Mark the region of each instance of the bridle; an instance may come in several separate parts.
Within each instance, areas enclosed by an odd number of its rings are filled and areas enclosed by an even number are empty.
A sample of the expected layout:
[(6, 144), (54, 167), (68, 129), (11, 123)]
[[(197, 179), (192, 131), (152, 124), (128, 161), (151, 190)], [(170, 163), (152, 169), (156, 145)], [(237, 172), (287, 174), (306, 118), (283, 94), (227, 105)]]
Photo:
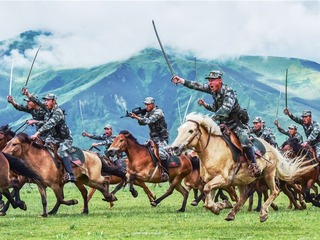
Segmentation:
[[(200, 142), (201, 142), (202, 131), (201, 133), (201, 131), (199, 122), (198, 122), (190, 119), (186, 121), (190, 122), (195, 123), (197, 127), (196, 131), (194, 131), (194, 132), (191, 136), (186, 142), (183, 146), (184, 147), (189, 145), (195, 138)], [(209, 143), (210, 139), (210, 136), (211, 128), (210, 126), (210, 130), (209, 132), (207, 141), (205, 147), (200, 151), (194, 151), (198, 153), (204, 151), (207, 147)]]

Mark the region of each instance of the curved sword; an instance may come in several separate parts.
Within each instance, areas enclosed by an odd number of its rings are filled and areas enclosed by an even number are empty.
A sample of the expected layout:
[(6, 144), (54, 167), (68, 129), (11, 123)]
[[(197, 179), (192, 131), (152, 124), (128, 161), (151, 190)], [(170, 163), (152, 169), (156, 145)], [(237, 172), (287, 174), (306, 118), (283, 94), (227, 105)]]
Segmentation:
[(31, 73), (33, 66), (39, 51), (41, 47), (41, 45), (40, 45), (35, 55), (30, 69), (29, 72), (26, 82), (24, 87), (26, 87), (28, 83)]

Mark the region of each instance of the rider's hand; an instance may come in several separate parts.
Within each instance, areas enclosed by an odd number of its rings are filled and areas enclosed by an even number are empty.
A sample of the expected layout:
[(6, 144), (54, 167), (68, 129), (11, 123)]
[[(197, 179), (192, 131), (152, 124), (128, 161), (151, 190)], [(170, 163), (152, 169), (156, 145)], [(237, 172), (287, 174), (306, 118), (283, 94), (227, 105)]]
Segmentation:
[(206, 106), (206, 104), (203, 99), (200, 98), (197, 102), (199, 106)]
[(10, 94), (7, 98), (7, 100), (9, 103), (13, 103), (13, 98)]
[(290, 116), (291, 114), (288, 109), (289, 108), (285, 108), (284, 110), (284, 114)]
[(183, 84), (184, 84), (185, 80), (182, 78), (178, 76), (173, 76), (175, 77), (172, 77), (171, 81), (176, 84), (180, 83)]
[(29, 138), (33, 139), (31, 140), (33, 140), (37, 139), (39, 134), (41, 133), (37, 132)]
[(25, 122), (29, 125), (32, 125), (38, 123), (38, 121), (36, 120), (28, 120)]
[(277, 118), (274, 122), (274, 123), (278, 128), (279, 126), (279, 124)]

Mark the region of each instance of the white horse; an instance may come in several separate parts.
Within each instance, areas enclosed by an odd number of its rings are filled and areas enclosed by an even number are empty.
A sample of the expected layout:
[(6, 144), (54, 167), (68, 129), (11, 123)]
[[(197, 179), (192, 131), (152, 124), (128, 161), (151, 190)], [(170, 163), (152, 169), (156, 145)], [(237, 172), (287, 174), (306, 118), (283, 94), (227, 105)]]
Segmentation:
[[(205, 183), (204, 191), (206, 196), (204, 206), (215, 214), (219, 214), (221, 209), (228, 207), (226, 203), (216, 203), (213, 201), (216, 188), (217, 189), (229, 186), (238, 186), (240, 197), (239, 201), (236, 203), (228, 214), (225, 220), (234, 220), (236, 214), (244, 204), (247, 198), (246, 189), (247, 191), (247, 185), (256, 179), (250, 176), (247, 163), (243, 163), (239, 170), (235, 171), (237, 164), (233, 159), (233, 155), (231, 150), (223, 138), (219, 127), (209, 116), (195, 113), (190, 113), (187, 117), (185, 122), (178, 129), (178, 135), (171, 146), (173, 151), (178, 155), (187, 149), (194, 149), (197, 153), (201, 161), (201, 177)], [(296, 178), (309, 171), (316, 165), (307, 166), (303, 163), (303, 159), (299, 158), (289, 160), (282, 156), (281, 153), (265, 141), (259, 138), (266, 150), (264, 157), (257, 157), (257, 162), (262, 172), (261, 178), (264, 178), (271, 192), (268, 198), (261, 208), (260, 217), (261, 222), (267, 221), (268, 215), (268, 210), (270, 205), (276, 198), (280, 192), (276, 185), (275, 180), (276, 177), (285, 181), (292, 181)]]

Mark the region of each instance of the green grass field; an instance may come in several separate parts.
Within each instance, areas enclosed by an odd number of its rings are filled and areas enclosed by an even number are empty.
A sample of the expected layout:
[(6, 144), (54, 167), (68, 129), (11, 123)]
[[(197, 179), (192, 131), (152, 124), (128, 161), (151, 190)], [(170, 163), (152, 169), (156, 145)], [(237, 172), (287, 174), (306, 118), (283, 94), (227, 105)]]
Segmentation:
[[(44, 218), (40, 217), (42, 209), (39, 193), (35, 185), (27, 185), (22, 190), (21, 196), (28, 206), (28, 210), (10, 209), (5, 217), (0, 217), (0, 239), (6, 240), (17, 239), (140, 239), (262, 239), (319, 239), (320, 233), (319, 228), (320, 218), (319, 220), (320, 209), (308, 204), (307, 209), (302, 211), (287, 210), (288, 201), (282, 192), (275, 202), (280, 208), (277, 212), (270, 208), (268, 221), (259, 223), (259, 212), (247, 212), (247, 204), (236, 216), (235, 221), (229, 222), (224, 220), (229, 210), (224, 210), (217, 216), (204, 209), (202, 202), (196, 208), (190, 205), (192, 198), (190, 196), (185, 214), (176, 212), (181, 206), (182, 197), (177, 191), (156, 207), (151, 207), (144, 192), (139, 188), (139, 194), (138, 198), (133, 198), (127, 189), (121, 190), (117, 195), (118, 200), (112, 210), (109, 209), (109, 203), (102, 201), (102, 193), (96, 192), (89, 204), (89, 215), (81, 215), (82, 202), (80, 194), (72, 184), (66, 184), (65, 189), (65, 199), (75, 198), (79, 200), (79, 205), (69, 206), (61, 206), (57, 215)], [(152, 190), (159, 197), (167, 188), (168, 184), (162, 184), (162, 187), (149, 185)], [(53, 207), (55, 200), (51, 189), (48, 189), (48, 201), (49, 211)]]

